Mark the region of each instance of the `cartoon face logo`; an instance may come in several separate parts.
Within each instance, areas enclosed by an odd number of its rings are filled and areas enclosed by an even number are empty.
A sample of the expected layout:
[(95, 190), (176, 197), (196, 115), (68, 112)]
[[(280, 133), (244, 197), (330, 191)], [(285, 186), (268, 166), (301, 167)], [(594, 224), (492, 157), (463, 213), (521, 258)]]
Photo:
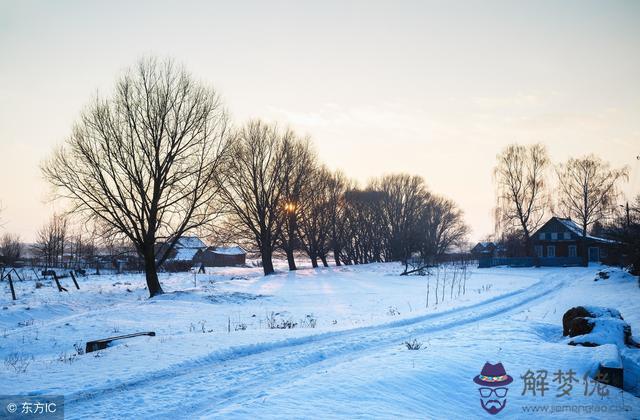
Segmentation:
[(480, 401), (482, 408), (490, 414), (494, 415), (501, 411), (506, 406), (508, 389), (506, 385), (510, 384), (513, 380), (512, 376), (507, 375), (502, 363), (493, 364), (486, 362), (482, 369), (480, 374), (473, 378), (474, 382), (479, 385)]

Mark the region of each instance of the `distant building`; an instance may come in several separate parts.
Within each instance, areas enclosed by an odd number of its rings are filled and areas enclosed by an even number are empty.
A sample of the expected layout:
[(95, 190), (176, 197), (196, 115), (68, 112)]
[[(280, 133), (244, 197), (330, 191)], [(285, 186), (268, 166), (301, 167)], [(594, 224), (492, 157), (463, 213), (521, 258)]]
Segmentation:
[(246, 251), (242, 248), (238, 246), (231, 247), (210, 247), (198, 251), (194, 257), (194, 262), (198, 265), (203, 265), (207, 267), (236, 266), (244, 265), (246, 262)]
[(478, 242), (471, 250), (472, 256), (477, 259), (486, 258), (491, 258), (496, 256), (497, 244), (493, 242)]
[(582, 235), (582, 228), (569, 218), (551, 217), (546, 223), (531, 235), (530, 240), (531, 247), (528, 251), (529, 256), (503, 257), (490, 256), (478, 258), (480, 268), (504, 265), (515, 267), (548, 266), (585, 266), (592, 262), (601, 262), (610, 264), (619, 262), (619, 245), (616, 241), (592, 235)]
[(566, 218), (552, 217), (539, 229), (531, 236), (531, 241), (533, 249), (533, 254), (536, 258), (545, 259), (551, 259), (566, 258), (579, 260), (583, 264), (590, 262), (600, 262), (612, 258), (616, 252), (617, 242), (612, 240), (590, 235), (582, 236), (582, 228), (570, 219)]
[(162, 258), (167, 251), (169, 253), (163, 265), (164, 268), (169, 271), (188, 271), (194, 264), (194, 258), (199, 250), (204, 250), (208, 247), (201, 239), (196, 236), (182, 236), (176, 242), (172, 250), (169, 251), (169, 243), (163, 243), (159, 245), (156, 251), (156, 258)]

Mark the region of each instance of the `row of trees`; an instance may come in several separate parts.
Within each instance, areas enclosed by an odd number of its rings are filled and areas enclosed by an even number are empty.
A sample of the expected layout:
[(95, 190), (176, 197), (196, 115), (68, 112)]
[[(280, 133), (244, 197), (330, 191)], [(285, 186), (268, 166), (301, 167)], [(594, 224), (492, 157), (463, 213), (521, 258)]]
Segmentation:
[(279, 132), (276, 126), (253, 120), (240, 130), (232, 145), (232, 158), (223, 192), (223, 201), (230, 209), (228, 225), (233, 232), (232, 236), (252, 241), (260, 251), (265, 274), (273, 273), (272, 252), (280, 250), (285, 253), (291, 270), (296, 270), (294, 253), (302, 249), (309, 257), (314, 267), (321, 261), (326, 267), (331, 254), (337, 265), (399, 260), (404, 260), (417, 251), (425, 258), (434, 258), (462, 241), (468, 232), (461, 212), (452, 201), (435, 195), (428, 191), (422, 178), (403, 174), (385, 176), (372, 181), (364, 188), (360, 189), (340, 172), (333, 173), (319, 163), (308, 140), (299, 138), (290, 130)]
[[(151, 58), (142, 60), (117, 81), (114, 94), (108, 98), (98, 98), (83, 112), (70, 137), (42, 167), (43, 174), (55, 188), (57, 195), (70, 203), (74, 214), (84, 216), (104, 237), (121, 237), (130, 242), (144, 260), (147, 284), (151, 297), (163, 292), (156, 273), (181, 236), (188, 232), (216, 228), (219, 235), (252, 243), (260, 253), (265, 274), (273, 273), (272, 254), (281, 251), (287, 256), (290, 269), (295, 269), (295, 253), (301, 250), (307, 253), (315, 267), (320, 261), (326, 265), (330, 254), (339, 265), (403, 259), (418, 251), (426, 258), (433, 258), (462, 240), (467, 232), (460, 210), (449, 200), (430, 193), (421, 178), (405, 175), (391, 175), (373, 181), (362, 189), (342, 174), (332, 172), (319, 163), (309, 140), (294, 133), (260, 121), (251, 121), (239, 128), (234, 129), (216, 91), (196, 81), (182, 68), (169, 61), (162, 62)], [(156, 244), (161, 241), (167, 244), (162, 255), (156, 255)]]
[[(71, 267), (78, 268), (87, 266), (95, 259), (98, 246), (95, 235), (84, 234), (81, 228), (72, 229), (69, 217), (63, 214), (53, 214), (50, 218), (37, 232), (35, 242), (29, 246), (23, 244), (19, 236), (8, 233), (3, 234), (0, 238), (0, 262), (12, 266), (25, 259), (32, 260), (46, 268), (53, 267)], [(101, 243), (102, 247), (107, 247), (108, 243)]]

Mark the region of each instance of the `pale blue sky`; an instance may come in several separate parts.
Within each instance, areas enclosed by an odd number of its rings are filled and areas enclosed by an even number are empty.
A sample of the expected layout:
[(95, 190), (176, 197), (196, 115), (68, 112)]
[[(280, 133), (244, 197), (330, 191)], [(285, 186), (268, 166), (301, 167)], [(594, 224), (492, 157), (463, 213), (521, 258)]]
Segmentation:
[(67, 136), (80, 111), (96, 91), (108, 93), (117, 75), (143, 54), (170, 56), (185, 64), (195, 76), (218, 89), (237, 123), (254, 116), (278, 121), (312, 136), (322, 160), (362, 181), (386, 172), (404, 171), (423, 175), (432, 190), (454, 199), (464, 209), (476, 239), (491, 232), (494, 195), (491, 172), (497, 152), (509, 142), (546, 142), (554, 161), (593, 152), (617, 165), (630, 164), (632, 179), (625, 189), (630, 194), (640, 192), (640, 167), (634, 157), (640, 153), (640, 7), (639, 1), (465, 1), (406, 1), (176, 2), (0, 1), (0, 197), (4, 229), (30, 239), (55, 206), (45, 202), (47, 187), (40, 177), (38, 163)]

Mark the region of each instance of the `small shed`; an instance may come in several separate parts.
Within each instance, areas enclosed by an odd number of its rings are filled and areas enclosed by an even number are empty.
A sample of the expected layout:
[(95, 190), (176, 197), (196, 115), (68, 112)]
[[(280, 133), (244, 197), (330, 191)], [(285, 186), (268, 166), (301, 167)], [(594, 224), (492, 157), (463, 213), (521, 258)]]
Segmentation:
[(246, 264), (246, 252), (241, 246), (223, 247), (219, 246), (217, 247), (209, 247), (203, 250), (199, 250), (194, 257), (194, 262), (199, 265), (203, 265), (207, 267), (238, 266)]

